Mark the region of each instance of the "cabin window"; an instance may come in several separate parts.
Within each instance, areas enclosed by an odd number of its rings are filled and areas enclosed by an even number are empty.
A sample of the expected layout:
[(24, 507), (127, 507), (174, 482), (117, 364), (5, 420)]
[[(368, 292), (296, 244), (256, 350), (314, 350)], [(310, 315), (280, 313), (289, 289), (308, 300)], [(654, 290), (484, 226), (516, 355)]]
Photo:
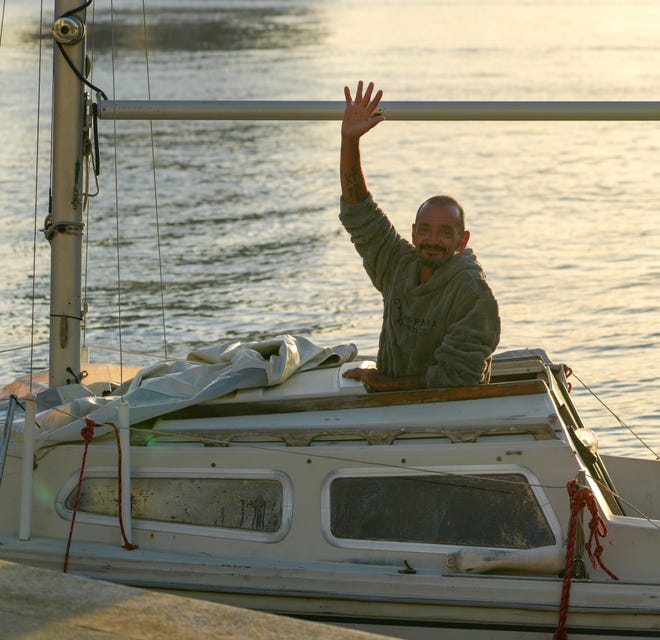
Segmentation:
[(526, 549), (555, 544), (555, 536), (526, 476), (521, 473), (476, 473), (459, 475), (438, 472), (434, 473), (395, 475), (388, 474), (357, 477), (336, 477), (329, 483), (329, 526), (331, 537), (337, 539), (395, 543), (405, 543)]
[[(272, 533), (278, 532), (283, 527), (284, 501), (284, 492), (282, 484), (278, 479), (267, 478), (233, 477), (132, 477), (131, 482), (131, 511), (133, 519), (161, 523), (218, 528), (251, 532)], [(118, 490), (116, 477), (92, 477), (84, 478), (77, 510), (82, 513), (110, 516), (118, 516)], [(68, 511), (73, 511), (77, 489), (75, 485), (64, 498), (64, 508)]]

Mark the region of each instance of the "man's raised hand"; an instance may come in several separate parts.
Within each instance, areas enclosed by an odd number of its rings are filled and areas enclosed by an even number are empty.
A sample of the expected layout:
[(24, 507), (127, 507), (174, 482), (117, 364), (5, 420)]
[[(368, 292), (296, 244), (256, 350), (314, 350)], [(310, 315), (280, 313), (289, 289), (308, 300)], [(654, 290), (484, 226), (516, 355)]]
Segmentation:
[(363, 95), (363, 82), (359, 80), (354, 101), (352, 98), (350, 89), (346, 86), (344, 90), (346, 101), (346, 107), (342, 124), (342, 135), (344, 138), (356, 140), (386, 118), (381, 115), (373, 115), (377, 108), (383, 94), (382, 90), (378, 90), (372, 98), (374, 87), (373, 81), (368, 84), (366, 90)]

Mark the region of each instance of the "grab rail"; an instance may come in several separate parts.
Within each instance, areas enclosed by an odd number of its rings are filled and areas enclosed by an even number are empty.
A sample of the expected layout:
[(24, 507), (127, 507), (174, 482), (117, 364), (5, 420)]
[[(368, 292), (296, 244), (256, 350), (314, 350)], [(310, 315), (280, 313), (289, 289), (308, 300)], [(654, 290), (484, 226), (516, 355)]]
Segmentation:
[[(648, 101), (468, 101), (443, 102), (433, 101), (392, 101), (379, 104), (388, 120), (411, 121), (554, 121), (660, 121), (660, 102)], [(171, 100), (99, 100), (99, 118), (114, 120), (341, 120), (346, 102), (330, 101), (268, 101), (234, 100), (206, 101)]]

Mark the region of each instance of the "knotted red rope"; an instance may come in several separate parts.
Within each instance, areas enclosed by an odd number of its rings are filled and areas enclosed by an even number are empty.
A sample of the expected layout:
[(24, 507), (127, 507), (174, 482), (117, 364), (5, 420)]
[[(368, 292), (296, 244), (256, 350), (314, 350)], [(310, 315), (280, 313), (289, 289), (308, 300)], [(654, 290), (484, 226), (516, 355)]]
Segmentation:
[[(567, 640), (567, 635), (565, 630), (567, 619), (573, 570), (575, 546), (578, 519), (585, 506), (591, 514), (591, 519), (589, 523), (590, 535), (585, 547), (594, 568), (601, 567), (614, 581), (619, 579), (604, 564), (601, 558), (603, 547), (600, 542), (601, 537), (606, 537), (608, 532), (607, 527), (599, 513), (597, 500), (589, 487), (580, 487), (576, 479), (572, 479), (566, 486), (570, 497), (571, 513), (567, 538), (566, 559), (558, 625), (552, 640)], [(592, 551), (592, 542), (595, 542), (595, 550)]]
[(110, 422), (99, 424), (90, 418), (85, 418), (85, 426), (81, 430), (81, 435), (85, 442), (73, 511), (65, 554), (63, 571), (66, 573), (68, 569), (69, 554), (82, 485), (84, 473), (89, 446), (93, 438), (94, 429), (99, 426), (110, 426), (114, 429), (117, 444), (118, 454), (118, 512), (121, 535), (124, 542), (122, 546), (128, 550), (132, 550), (138, 548), (138, 544), (132, 544), (129, 542), (125, 532), (121, 507), (122, 497), (122, 476), (121, 472), (122, 452), (118, 428), (115, 424)]
[[(569, 378), (573, 373), (572, 368), (565, 364), (561, 366), (563, 366), (563, 370), (565, 377), (565, 378)], [(566, 386), (569, 393), (572, 391), (572, 383), (567, 380), (566, 382)]]

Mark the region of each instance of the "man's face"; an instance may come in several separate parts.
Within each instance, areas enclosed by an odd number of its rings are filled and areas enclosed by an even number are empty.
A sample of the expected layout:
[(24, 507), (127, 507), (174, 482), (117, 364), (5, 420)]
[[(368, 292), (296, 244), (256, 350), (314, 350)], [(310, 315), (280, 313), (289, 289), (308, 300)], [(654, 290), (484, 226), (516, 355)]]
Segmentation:
[(461, 232), (460, 215), (454, 204), (425, 204), (418, 213), (416, 220), (412, 227), (412, 244), (419, 250), (424, 262), (432, 266), (438, 266), (449, 260), (454, 254), (463, 250), (467, 244), (469, 237), (469, 231)]

